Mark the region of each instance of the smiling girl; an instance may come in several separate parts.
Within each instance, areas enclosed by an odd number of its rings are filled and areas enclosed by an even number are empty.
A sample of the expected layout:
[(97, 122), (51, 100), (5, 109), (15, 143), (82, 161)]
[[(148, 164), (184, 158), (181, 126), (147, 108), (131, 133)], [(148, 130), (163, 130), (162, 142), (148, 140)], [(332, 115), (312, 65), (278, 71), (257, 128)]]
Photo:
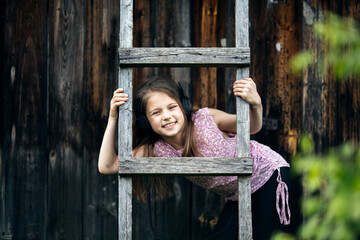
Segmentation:
[[(134, 120), (133, 127), (133, 157), (237, 157), (237, 143), (233, 133), (236, 133), (236, 115), (226, 113), (217, 109), (203, 108), (194, 112), (189, 100), (181, 86), (172, 80), (160, 76), (156, 76), (145, 83), (138, 91), (134, 98), (133, 105)], [(251, 177), (251, 192), (253, 193), (263, 186), (274, 175), (276, 179), (271, 181), (277, 182), (276, 197), (273, 202), (276, 204), (281, 223), (290, 224), (290, 213), (286, 198), (287, 194), (287, 186), (281, 179), (280, 169), (290, 166), (281, 156), (266, 146), (254, 141), (250, 141), (250, 155), (253, 159), (253, 173)], [(236, 176), (188, 176), (187, 179), (204, 188), (212, 190), (224, 197), (227, 202), (216, 226), (215, 231), (209, 239), (235, 239), (237, 234), (237, 200), (238, 192)], [(118, 107), (127, 103), (128, 95), (120, 88), (114, 92), (110, 105), (110, 113), (108, 123), (100, 150), (98, 166), (100, 172), (105, 174), (118, 173), (118, 159), (114, 149), (115, 130), (118, 117)], [(250, 104), (250, 133), (254, 134), (261, 129), (262, 121), (262, 109), (261, 98), (257, 92), (255, 82), (250, 78), (235, 81), (233, 87), (234, 95), (241, 97)], [(158, 198), (163, 198), (166, 194), (171, 195), (171, 191), (164, 177), (149, 177), (148, 186), (144, 186), (142, 178), (136, 177), (134, 181), (134, 192), (138, 199), (145, 201), (149, 187), (151, 192), (153, 188), (157, 194)], [(280, 208), (279, 200), (283, 200)], [(276, 178), (274, 171), (278, 172)]]

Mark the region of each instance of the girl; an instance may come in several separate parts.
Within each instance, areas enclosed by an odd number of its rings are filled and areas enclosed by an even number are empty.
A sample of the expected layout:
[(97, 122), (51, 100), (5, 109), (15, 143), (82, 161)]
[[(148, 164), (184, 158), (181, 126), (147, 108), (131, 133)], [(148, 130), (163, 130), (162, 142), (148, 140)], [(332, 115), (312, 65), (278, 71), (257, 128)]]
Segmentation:
[[(203, 108), (193, 113), (190, 102), (181, 86), (172, 80), (158, 76), (146, 82), (138, 91), (134, 98), (133, 105), (134, 114), (133, 133), (133, 157), (153, 156), (164, 157), (191, 157), (195, 156), (208, 157), (233, 157), (237, 155), (237, 147), (236, 138), (232, 133), (236, 133), (236, 115), (229, 114), (215, 109)], [(253, 173), (251, 177), (251, 192), (254, 193), (268, 181), (276, 170), (278, 171), (277, 179), (278, 185), (276, 191), (276, 206), (281, 223), (289, 224), (290, 213), (287, 203), (287, 185), (281, 180), (280, 167), (289, 167), (288, 163), (278, 154), (268, 147), (251, 140), (250, 145), (250, 154), (253, 159)], [(190, 176), (186, 178), (203, 188), (210, 189), (223, 196), (227, 202), (216, 226), (213, 235), (208, 239), (236, 239), (237, 233), (237, 176)], [(120, 88), (115, 91), (110, 104), (110, 114), (100, 151), (98, 166), (100, 172), (105, 174), (118, 173), (118, 159), (114, 149), (114, 140), (118, 114), (118, 107), (126, 103), (129, 96)], [(256, 85), (251, 78), (234, 81), (233, 89), (234, 95), (241, 97), (250, 104), (250, 133), (254, 134), (260, 130), (262, 125), (262, 108), (261, 99), (256, 89)], [(138, 199), (146, 201), (147, 186), (153, 188), (159, 198), (163, 198), (166, 194), (171, 195), (170, 189), (163, 177), (151, 177), (145, 187), (141, 178), (134, 178), (134, 192)], [(279, 207), (279, 197), (283, 198), (281, 207)]]

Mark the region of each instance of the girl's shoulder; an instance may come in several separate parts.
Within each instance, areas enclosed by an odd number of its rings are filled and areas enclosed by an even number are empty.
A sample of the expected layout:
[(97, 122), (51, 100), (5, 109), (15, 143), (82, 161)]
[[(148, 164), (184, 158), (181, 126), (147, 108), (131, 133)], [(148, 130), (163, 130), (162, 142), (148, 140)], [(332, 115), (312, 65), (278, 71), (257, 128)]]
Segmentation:
[(145, 146), (147, 145), (142, 145), (138, 147), (133, 150), (133, 157), (144, 157), (146, 152), (147, 147)]
[(223, 117), (225, 114), (225, 117), (228, 117), (229, 114), (226, 113), (217, 109), (209, 108), (205, 107), (207, 108), (202, 108), (196, 111), (193, 116), (193, 120), (194, 122), (197, 120), (205, 120), (217, 123), (216, 119), (219, 118)]
[(217, 109), (205, 107), (205, 108), (198, 109), (193, 115), (193, 119), (194, 118), (202, 116), (215, 116), (219, 114), (220, 113), (225, 113), (222, 111)]
[(216, 126), (216, 123), (214, 122), (213, 115), (213, 109), (209, 108), (205, 107), (207, 108), (202, 108), (196, 111), (193, 115), (192, 119), (195, 126), (199, 128), (201, 126), (205, 126), (210, 127)]
[(206, 108), (201, 108), (199, 109), (195, 112), (194, 113), (192, 117), (193, 121), (194, 120), (198, 118), (205, 117), (210, 115), (209, 108), (205, 107)]

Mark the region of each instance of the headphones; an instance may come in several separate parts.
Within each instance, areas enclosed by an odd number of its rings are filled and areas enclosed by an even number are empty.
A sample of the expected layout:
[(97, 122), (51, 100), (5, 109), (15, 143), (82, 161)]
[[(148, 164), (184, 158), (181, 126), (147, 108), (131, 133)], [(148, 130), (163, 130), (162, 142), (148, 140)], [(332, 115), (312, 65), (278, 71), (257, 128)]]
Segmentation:
[[(180, 83), (178, 83), (179, 87), (179, 92), (181, 97), (181, 101), (185, 114), (188, 119), (191, 117), (192, 109), (190, 100), (185, 91)], [(137, 120), (139, 124), (143, 131), (147, 131), (151, 129), (151, 126), (146, 116), (145, 115), (141, 115), (141, 116), (137, 118)]]

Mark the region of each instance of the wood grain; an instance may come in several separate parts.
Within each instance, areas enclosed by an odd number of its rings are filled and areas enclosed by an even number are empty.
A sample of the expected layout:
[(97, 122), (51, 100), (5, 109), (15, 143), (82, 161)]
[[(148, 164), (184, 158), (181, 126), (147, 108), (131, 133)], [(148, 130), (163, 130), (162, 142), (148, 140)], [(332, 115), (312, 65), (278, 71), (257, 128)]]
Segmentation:
[(82, 211), (83, 204), (81, 195), (73, 193), (82, 193), (84, 185), (82, 179), (83, 161), (83, 140), (84, 100), (84, 87), (85, 25), (85, 1), (69, 0), (71, 1), (55, 1), (50, 3), (49, 44), (49, 70), (48, 91), (49, 101), (48, 105), (49, 113), (48, 119), (49, 123), (49, 147), (48, 174), (47, 209), (52, 209), (47, 214), (46, 218), (48, 222), (47, 235), (48, 239), (79, 239), (83, 237), (83, 225), (73, 223), (81, 223), (83, 218)]
[(190, 158), (186, 157), (168, 158), (164, 157), (142, 158), (132, 158), (121, 157), (119, 163), (119, 175), (128, 174), (159, 174), (182, 175), (229, 175), (250, 174), (252, 170), (252, 158), (206, 158), (198, 157)]
[[(129, 101), (125, 104), (119, 107), (118, 136), (126, 136), (118, 138), (118, 153), (119, 157), (131, 157), (132, 155), (132, 127), (129, 128), (129, 123), (132, 123), (132, 68), (119, 68), (119, 85), (128, 93)], [(132, 178), (121, 177), (120, 174), (118, 179), (119, 195), (119, 199), (118, 224), (119, 222), (118, 235), (119, 239), (130, 240), (132, 239)], [(120, 27), (119, 46), (120, 48), (124, 47), (131, 48), (133, 45), (133, 0), (120, 0)], [(119, 165), (122, 160), (119, 158)]]
[(119, 1), (105, 0), (96, 0), (91, 3), (86, 5), (86, 27), (85, 52), (84, 61), (85, 65), (84, 82), (85, 106), (83, 110), (86, 117), (84, 120), (84, 153), (83, 158), (86, 163), (83, 168), (83, 181), (84, 185), (83, 194), (83, 239), (117, 239), (117, 231), (118, 225), (117, 221), (118, 211), (117, 204), (118, 192), (117, 175), (107, 175), (99, 174), (98, 167), (99, 146), (101, 146), (102, 136), (104, 133), (108, 118), (109, 110), (109, 102), (112, 97), (112, 93), (117, 87), (117, 77), (118, 71), (117, 52), (119, 41)]
[(1, 8), (1, 47), (1, 81), (0, 134), (1, 138), (0, 143), (0, 210), (1, 218), (0, 222), (1, 232), (1, 237), (5, 239), (44, 239), (46, 235), (46, 221), (44, 217), (46, 213), (47, 163), (48, 158), (47, 145), (47, 87), (46, 83), (48, 71), (47, 66), (48, 58), (47, 40), (47, 4), (43, 2), (21, 1), (1, 1)]
[[(218, 8), (219, 0), (205, 0), (203, 1), (195, 1), (194, 6), (194, 11), (198, 14), (195, 14), (194, 20), (194, 46), (199, 47), (219, 47), (217, 39), (217, 26), (219, 15)], [(218, 96), (216, 87), (217, 85), (217, 68), (213, 67), (202, 67), (194, 70), (194, 79), (197, 79), (193, 83), (194, 88), (193, 101), (194, 105), (198, 107), (206, 107), (217, 108)]]
[(236, 66), (249, 65), (250, 61), (250, 48), (131, 48), (119, 48), (119, 61), (121, 66), (126, 67), (162, 66), (180, 66), (184, 67), (207, 66)]
[[(251, 198), (250, 177), (242, 176), (238, 178), (238, 187), (239, 191), (238, 202), (238, 216), (239, 220), (238, 239), (252, 239), (252, 225), (251, 202)], [(238, 96), (236, 99), (237, 133), (237, 151), (238, 157), (248, 157), (250, 154), (250, 127), (249, 104), (247, 103)], [(235, 47), (249, 47), (249, 8), (247, 0), (235, 0)], [(245, 68), (237, 68), (236, 79), (243, 79), (249, 77), (249, 67)]]

